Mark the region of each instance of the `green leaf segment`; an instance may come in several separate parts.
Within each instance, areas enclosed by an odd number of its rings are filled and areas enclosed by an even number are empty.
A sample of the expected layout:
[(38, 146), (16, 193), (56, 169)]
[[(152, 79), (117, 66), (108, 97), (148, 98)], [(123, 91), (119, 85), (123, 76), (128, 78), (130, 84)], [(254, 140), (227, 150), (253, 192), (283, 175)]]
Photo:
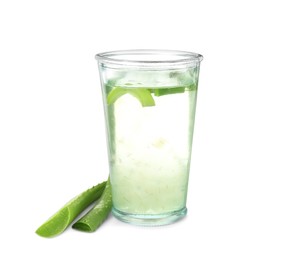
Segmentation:
[(109, 178), (108, 180), (105, 189), (97, 204), (84, 216), (74, 224), (73, 224), (72, 228), (82, 231), (89, 232), (94, 232), (104, 221), (108, 216), (111, 210), (112, 206), (112, 201), (111, 188)]
[(42, 225), (36, 230), (37, 234), (43, 237), (53, 237), (62, 233), (73, 221), (79, 214), (93, 202), (100, 198), (105, 189), (107, 181), (105, 181), (85, 191), (74, 198), (66, 204), (56, 213), (51, 217)]
[(149, 90), (145, 88), (128, 88), (118, 87), (114, 87), (109, 93), (107, 99), (107, 104), (112, 104), (119, 98), (123, 95), (128, 94), (132, 95), (133, 96), (138, 99), (142, 106), (145, 107), (150, 106), (154, 106), (155, 104), (155, 102)]
[(155, 96), (161, 96), (170, 94), (183, 93), (185, 92), (185, 87), (176, 87), (174, 88), (167, 88), (159, 89), (161, 88), (155, 89), (153, 89), (152, 93), (153, 92)]

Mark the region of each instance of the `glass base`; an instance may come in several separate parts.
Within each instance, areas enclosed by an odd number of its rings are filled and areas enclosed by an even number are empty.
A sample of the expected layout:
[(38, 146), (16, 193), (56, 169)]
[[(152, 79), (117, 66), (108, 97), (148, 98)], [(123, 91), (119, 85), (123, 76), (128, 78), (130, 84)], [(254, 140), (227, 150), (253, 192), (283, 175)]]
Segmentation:
[(122, 212), (114, 208), (112, 208), (112, 213), (115, 217), (121, 221), (131, 224), (143, 226), (158, 226), (171, 224), (175, 222), (184, 217), (187, 213), (187, 208), (185, 207), (180, 210), (167, 213), (163, 214), (154, 215), (142, 214), (133, 214)]

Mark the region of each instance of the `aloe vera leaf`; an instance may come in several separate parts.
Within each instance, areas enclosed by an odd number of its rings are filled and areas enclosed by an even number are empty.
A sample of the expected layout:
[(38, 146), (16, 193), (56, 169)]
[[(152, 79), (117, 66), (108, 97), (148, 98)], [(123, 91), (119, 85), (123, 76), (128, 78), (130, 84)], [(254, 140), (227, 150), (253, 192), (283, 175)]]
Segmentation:
[(173, 88), (159, 88), (154, 90), (155, 97), (156, 96), (161, 96), (170, 94), (183, 93), (185, 92), (185, 87), (177, 87)]
[(118, 87), (116, 87), (112, 89), (109, 93), (107, 97), (107, 103), (108, 105), (112, 104), (119, 98), (123, 95), (127, 93), (127, 90), (124, 88)]
[(143, 107), (151, 106), (155, 106), (155, 102), (150, 91), (148, 89), (142, 88), (133, 88), (135, 89), (131, 89), (127, 92), (138, 99)]
[(111, 189), (110, 180), (108, 179), (106, 186), (102, 195), (100, 198), (98, 203), (85, 215), (75, 223), (73, 224), (72, 228), (76, 229), (76, 230), (88, 232), (93, 232), (97, 230), (99, 226), (103, 223), (108, 216), (111, 210), (112, 206), (112, 200)]
[(99, 198), (102, 194), (106, 185), (106, 181), (105, 181), (87, 190), (75, 197), (66, 204), (56, 213), (37, 229), (36, 232), (39, 235), (43, 237), (53, 237), (62, 233), (80, 213), (88, 206), (93, 202)]
[(148, 89), (144, 88), (128, 88), (118, 87), (114, 87), (109, 93), (107, 97), (107, 104), (109, 105), (114, 103), (119, 98), (123, 95), (125, 94), (129, 94), (135, 97), (140, 102), (143, 107), (152, 106), (156, 105), (155, 104), (155, 102), (150, 91)]

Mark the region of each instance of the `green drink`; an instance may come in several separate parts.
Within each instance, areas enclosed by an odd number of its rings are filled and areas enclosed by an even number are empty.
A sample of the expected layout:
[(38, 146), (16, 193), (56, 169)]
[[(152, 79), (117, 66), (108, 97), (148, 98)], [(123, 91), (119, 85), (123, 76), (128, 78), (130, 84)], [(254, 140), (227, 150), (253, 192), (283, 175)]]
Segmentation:
[[(134, 52), (129, 51), (118, 56), (117, 61), (111, 53), (98, 55), (106, 116), (109, 153), (109, 161), (113, 206), (113, 214), (122, 221), (136, 224), (149, 225), (161, 225), (173, 222), (186, 214), (186, 203), (195, 113), (197, 92), (199, 64), (201, 56), (188, 53), (192, 58), (185, 64), (181, 59), (178, 65), (177, 60), (167, 61), (161, 65), (156, 59), (161, 59), (166, 56), (175, 59), (186, 53), (179, 52), (138, 51)], [(137, 56), (141, 59), (143, 55), (148, 56), (148, 60), (126, 62), (127, 58)], [(105, 59), (107, 54), (112, 56), (113, 62)], [(145, 66), (139, 66), (143, 62)]]

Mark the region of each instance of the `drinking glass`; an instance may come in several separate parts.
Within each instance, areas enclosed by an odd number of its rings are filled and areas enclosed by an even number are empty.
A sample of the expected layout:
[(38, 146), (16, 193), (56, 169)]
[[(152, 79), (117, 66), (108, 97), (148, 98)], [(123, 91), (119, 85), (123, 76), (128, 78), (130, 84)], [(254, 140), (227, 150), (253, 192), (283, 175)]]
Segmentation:
[(120, 220), (129, 223), (148, 226), (169, 224), (185, 216), (187, 212), (186, 204), (188, 185), (197, 94), (200, 63), (202, 59), (202, 55), (190, 52), (163, 50), (128, 50), (101, 53), (96, 55), (99, 67), (105, 115), (109, 162), (110, 178), (112, 190), (113, 215)]

